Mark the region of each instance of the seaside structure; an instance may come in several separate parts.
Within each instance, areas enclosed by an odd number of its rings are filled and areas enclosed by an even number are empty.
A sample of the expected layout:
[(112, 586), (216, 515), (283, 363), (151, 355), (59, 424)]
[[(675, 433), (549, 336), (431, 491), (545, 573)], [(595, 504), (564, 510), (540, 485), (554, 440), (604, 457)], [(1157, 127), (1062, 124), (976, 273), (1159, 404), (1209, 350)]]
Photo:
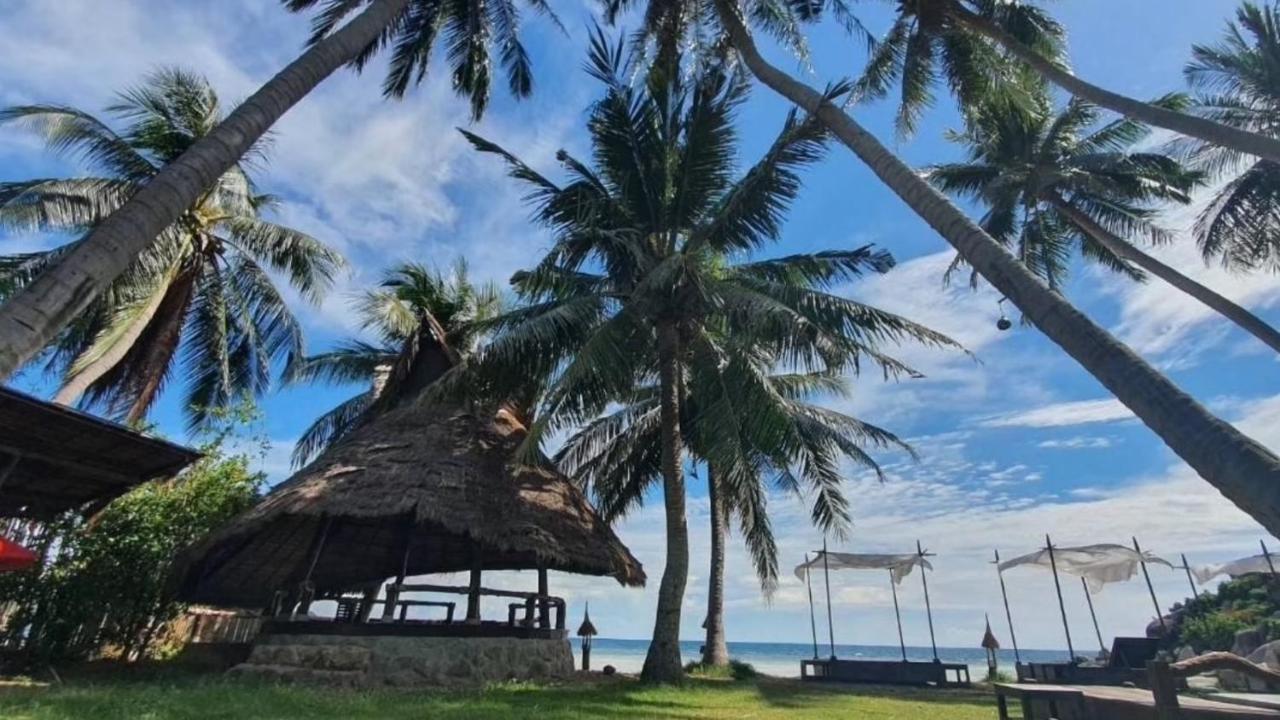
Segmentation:
[[(510, 459), (528, 431), (512, 409), (482, 410), (468, 405), (423, 402), (419, 393), (456, 362), (437, 334), (424, 322), (412, 363), (395, 374), (396, 392), (384, 406), (310, 464), (270, 492), (262, 502), (183, 555), (178, 583), (183, 599), (211, 605), (265, 608), (270, 615), (242, 672), (370, 684), (406, 685), (564, 677), (573, 671), (563, 599), (549, 594), (549, 570), (610, 577), (627, 587), (646, 581), (641, 565), (591, 507), (579, 489), (549, 465), (518, 465)], [(538, 578), (536, 591), (487, 588), (481, 581), (486, 570), (534, 570)], [(468, 584), (456, 586), (409, 582), (412, 576), (467, 572)], [(313, 604), (328, 599), (337, 605), (333, 617), (317, 617)], [(498, 618), (481, 618), (484, 598), (501, 608)]]
[(986, 617), (985, 630), (980, 646), (986, 651), (988, 667), (988, 679), (992, 680), (996, 679), (998, 672), (998, 651), (1000, 647), (999, 643), (992, 631), (990, 624), (989, 617)]
[(584, 671), (590, 671), (590, 655), (593, 637), (598, 634), (596, 628), (592, 623), (589, 616), (589, 605), (584, 610), (584, 618), (582, 623), (578, 629), (577, 634), (581, 639), (581, 650), (582, 654), (581, 669)]
[[(902, 554), (829, 553), (824, 540), (824, 548), (795, 568), (795, 576), (809, 584), (811, 571), (821, 569), (825, 583), (830, 656), (824, 659), (818, 657), (813, 599), (811, 589), (809, 593), (811, 620), (814, 631), (814, 658), (801, 661), (801, 679), (889, 684), (928, 685), (939, 687), (967, 687), (971, 682), (967, 665), (942, 663), (938, 655), (926, 572), (933, 569), (928, 557), (933, 557), (917, 542), (917, 552)], [(902, 657), (900, 661), (846, 660), (837, 657), (835, 644), (830, 586), (831, 569), (888, 570)], [(913, 662), (908, 659), (896, 587), (917, 567), (920, 571), (933, 656), (932, 662)]]

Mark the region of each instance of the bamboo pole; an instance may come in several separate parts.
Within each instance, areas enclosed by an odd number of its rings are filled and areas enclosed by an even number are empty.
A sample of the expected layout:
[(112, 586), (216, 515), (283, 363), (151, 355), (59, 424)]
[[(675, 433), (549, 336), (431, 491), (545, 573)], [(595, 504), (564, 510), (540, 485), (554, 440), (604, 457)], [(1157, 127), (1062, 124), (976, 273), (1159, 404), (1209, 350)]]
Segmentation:
[(1182, 569), (1185, 571), (1187, 579), (1192, 590), (1194, 599), (1198, 599), (1199, 597), (1198, 589), (1193, 576), (1188, 562), (1185, 553), (1180, 554), (1182, 562)]
[(898, 633), (900, 641), (901, 652), (903, 661), (907, 662), (907, 655), (905, 647), (905, 642), (898, 598), (896, 591), (896, 584), (893, 569), (889, 569), (890, 583), (893, 600)]
[(1010, 634), (1011, 641), (1015, 656), (1015, 662), (1020, 664), (1020, 654), (1016, 638), (1006, 587), (1000, 567), (1000, 557), (997, 548), (994, 552), (994, 564), (996, 568), (1000, 586)]
[(1053, 545), (1052, 545), (1050, 536), (1046, 533), (1046, 548), (1048, 552), (1051, 563), (1051, 567), (1067, 644), (1072, 663), (1075, 663), (1075, 655), (1073, 646), (1061, 588), (1059, 576), (1057, 571)]
[(1157, 617), (1159, 623), (1162, 631), (1162, 635), (1167, 636), (1168, 630), (1164, 619), (1164, 615), (1156, 597), (1146, 564), (1136, 537), (1133, 537), (1134, 550), (1138, 553), (1141, 567)]
[(818, 644), (816, 632), (816, 624), (811, 579), (811, 568), (809, 565), (809, 557), (807, 553), (805, 555), (805, 576), (808, 595), (811, 625), (811, 629), (813, 646), (813, 656), (816, 661), (818, 658)]
[(829, 577), (829, 566), (827, 554), (827, 542), (824, 535), (823, 548), (823, 552), (824, 580), (825, 586), (828, 621), (830, 652), (830, 657), (832, 660), (836, 659), (834, 640), (833, 618), (832, 611)]
[[(927, 581), (927, 573), (922, 561), (921, 568), (920, 568), (926, 608), (926, 612), (930, 634), (931, 645), (933, 653), (933, 658), (935, 662), (939, 661), (933, 620), (932, 616), (930, 599)], [(917, 549), (919, 557), (923, 560), (926, 556), (919, 540), (917, 540)]]
[(1081, 577), (1082, 586), (1087, 602), (1090, 614), (1100, 648), (1104, 654), (1108, 652), (1104, 642), (1096, 615), (1089, 588), (1085, 578)]

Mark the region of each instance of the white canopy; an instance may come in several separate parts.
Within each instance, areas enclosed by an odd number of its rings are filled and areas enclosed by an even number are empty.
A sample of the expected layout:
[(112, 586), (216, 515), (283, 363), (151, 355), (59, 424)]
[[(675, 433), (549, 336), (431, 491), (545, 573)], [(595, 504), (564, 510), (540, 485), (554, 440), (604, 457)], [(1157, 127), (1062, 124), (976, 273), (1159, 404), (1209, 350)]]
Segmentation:
[[(1077, 547), (1054, 547), (1053, 553), (1057, 568), (1061, 571), (1084, 578), (1091, 593), (1098, 593), (1106, 584), (1130, 580), (1138, 571), (1141, 561), (1173, 567), (1171, 563), (1148, 552), (1144, 552), (1141, 556), (1132, 548), (1116, 544), (1096, 544)], [(1052, 568), (1048, 549), (1041, 550), (1002, 562), (999, 566), (1000, 571), (1025, 565)]]
[(1192, 573), (1200, 584), (1206, 583), (1213, 578), (1220, 575), (1226, 575), (1233, 578), (1252, 573), (1267, 573), (1272, 571), (1265, 555), (1260, 554), (1220, 564), (1199, 566), (1192, 568)]
[[(868, 569), (891, 570), (893, 583), (898, 584), (918, 566), (932, 571), (932, 565), (923, 557), (917, 554), (864, 554), (830, 552), (826, 553), (827, 567), (832, 570), (855, 569)], [(804, 581), (809, 569), (820, 570), (824, 567), (823, 554), (820, 550), (816, 557), (806, 563), (802, 563), (795, 568), (796, 577)]]

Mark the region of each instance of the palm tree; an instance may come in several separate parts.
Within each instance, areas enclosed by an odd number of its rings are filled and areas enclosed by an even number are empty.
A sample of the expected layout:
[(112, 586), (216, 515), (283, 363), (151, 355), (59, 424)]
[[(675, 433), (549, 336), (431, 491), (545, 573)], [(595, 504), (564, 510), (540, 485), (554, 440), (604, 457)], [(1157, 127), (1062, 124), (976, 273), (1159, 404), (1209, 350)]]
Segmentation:
[[(126, 269), (151, 243), (242, 159), (285, 112), (344, 64), (360, 69), (388, 45), (392, 54), (383, 87), (385, 96), (398, 97), (425, 78), (437, 41), (444, 41), (454, 91), (469, 98), (473, 116), (482, 115), (489, 95), (492, 46), (496, 45), (509, 90), (519, 98), (532, 92), (531, 62), (518, 37), (518, 10), (513, 0), (441, 2), (434, 0), (281, 0), (291, 13), (318, 8), (308, 49), (184, 152), (149, 179), (34, 282), (0, 306), (0, 379), (6, 378), (42, 350)], [(554, 18), (544, 0), (527, 0), (530, 7)]]
[[(276, 202), (257, 190), (244, 165), (236, 164), (190, 206), (52, 344), (49, 364), (63, 373), (57, 402), (101, 405), (132, 424), (145, 416), (180, 360), (187, 391), (185, 405), (193, 427), (207, 421), (209, 412), (268, 389), (273, 364), (292, 362), (302, 356), (302, 332), (267, 271), (280, 272), (305, 297), (316, 301), (343, 262), (338, 254), (305, 233), (264, 220), (261, 214)], [(107, 112), (123, 124), (118, 132), (106, 121), (75, 108), (50, 105), (17, 106), (0, 111), (0, 121), (35, 131), (52, 152), (85, 160), (96, 174), (87, 177), (45, 178), (0, 184), (0, 226), (15, 230), (88, 234), (158, 173), (218, 125), (222, 113), (217, 95), (203, 77), (174, 68), (153, 73), (143, 85), (121, 94)], [(38, 284), (59, 260), (84, 245), (83, 238), (49, 251), (0, 257), (0, 298)], [(249, 160), (266, 160), (265, 145), (251, 147)]]
[[(1188, 170), (1170, 156), (1129, 150), (1149, 135), (1148, 127), (1124, 118), (1097, 127), (1099, 111), (1087, 102), (1073, 99), (1060, 114), (1053, 114), (1045, 101), (1039, 110), (1028, 111), (998, 102), (972, 112), (965, 132), (950, 137), (968, 148), (969, 162), (933, 166), (926, 172), (929, 179), (945, 191), (975, 198), (989, 206), (981, 225), (993, 238), (1016, 245), (1015, 255), (1052, 288), (1058, 289), (1075, 245), (1085, 257), (1140, 281), (1148, 272), (1197, 299), (1280, 353), (1280, 333), (1246, 309), (1156, 259), (1120, 236), (1137, 237), (1153, 243), (1168, 243), (1174, 234), (1154, 223), (1152, 202), (1189, 203), (1189, 191), (1200, 184), (1201, 174)], [(1168, 97), (1160, 103), (1178, 101)]]
[[(1015, 305), (1028, 320), (1083, 367), (1152, 430), (1195, 471), (1268, 529), (1280, 533), (1280, 458), (1211, 413), (1129, 349), (1038, 280), (1025, 266), (894, 154), (832, 100), (854, 88), (847, 84), (819, 92), (770, 63), (759, 53), (742, 8), (732, 0), (709, 0), (711, 6), (697, 4), (690, 9), (678, 3), (651, 5), (642, 34), (657, 39), (672, 24), (665, 18), (717, 18), (729, 44), (757, 81), (818, 119), (834, 137), (851, 150), (874, 174), (959, 253), (962, 259)], [(810, 3), (805, 13), (816, 15), (824, 6)], [(795, 14), (782, 19), (803, 19), (805, 15)]]
[[(650, 681), (675, 681), (682, 676), (678, 642), (682, 600), (687, 579), (688, 551), (683, 470), (684, 438), (680, 418), (686, 365), (719, 366), (737, 371), (731, 387), (742, 396), (773, 393), (766, 377), (750, 364), (734, 363), (732, 351), (720, 338), (751, 332), (772, 339), (765, 349), (796, 368), (840, 370), (845, 357), (869, 357), (893, 374), (905, 369), (875, 349), (876, 342), (913, 338), (943, 346), (949, 340), (903, 319), (790, 281), (797, 277), (832, 282), (889, 263), (887, 255), (860, 249), (731, 264), (726, 255), (750, 252), (778, 236), (784, 212), (800, 188), (798, 169), (819, 157), (825, 135), (816, 123), (799, 121), (793, 112), (763, 158), (739, 178), (733, 178), (734, 112), (747, 95), (744, 77), (706, 66), (688, 82), (658, 66), (632, 86), (633, 61), (598, 32), (593, 35), (588, 69), (607, 89), (588, 116), (594, 168), (561, 150), (557, 157), (570, 176), (568, 185), (557, 185), (494, 143), (467, 133), (477, 149), (502, 156), (512, 176), (531, 186), (537, 221), (555, 231), (555, 244), (540, 264), (512, 280), (527, 305), (495, 320), (496, 334), (479, 355), (474, 367), (494, 397), (508, 396), (508, 386), (532, 377), (548, 379), (523, 451), (530, 462), (536, 459), (539, 443), (550, 433), (591, 422), (615, 402), (627, 403), (646, 382), (657, 387), (659, 452), (666, 523), (666, 562), (660, 587), (653, 636), (641, 676)], [(737, 420), (763, 434), (778, 417), (763, 415)], [(715, 465), (731, 474), (734, 457)]]
[[(746, 397), (726, 391), (734, 374), (721, 367), (687, 366), (686, 374), (702, 380), (689, 382), (682, 400), (681, 426), (690, 455), (706, 463), (711, 543), (703, 665), (725, 665), (728, 661), (724, 627), (724, 572), (729, 519), (736, 517), (764, 592), (770, 594), (776, 585), (778, 562), (766, 504), (768, 485), (801, 498), (806, 490), (813, 498), (813, 523), (827, 534), (843, 537), (849, 528), (848, 500), (842, 495), (842, 458), (882, 476), (880, 468), (864, 447), (911, 449), (890, 432), (805, 400), (814, 393), (843, 396), (848, 388), (843, 379), (829, 373), (769, 374), (774, 358), (736, 354), (733, 362), (755, 362), (753, 373), (767, 375), (772, 394)], [(660, 479), (659, 409), (655, 389), (649, 386), (627, 405), (588, 424), (567, 441), (555, 458), (559, 466), (591, 491), (605, 520), (613, 523), (641, 505), (646, 494)], [(755, 427), (742, 425), (737, 418), (768, 413), (780, 419), (768, 435), (750, 434)], [(734, 473), (726, 473), (712, 458), (736, 457)], [(725, 428), (742, 428), (743, 433), (725, 432)]]
[(377, 289), (367, 291), (356, 299), (355, 307), (361, 326), (376, 336), (376, 343), (354, 338), (341, 343), (334, 350), (305, 358), (291, 367), (287, 380), (291, 383), (365, 384), (367, 389), (338, 405), (315, 420), (299, 438), (292, 455), (293, 466), (302, 467), (357, 425), (386, 389), (394, 368), (411, 364), (416, 339), (423, 320), (429, 317), (443, 329), (445, 344), (465, 357), (476, 350), (478, 339), (478, 326), (498, 314), (502, 307), (502, 299), (496, 286), (491, 283), (477, 284), (470, 279), (466, 263), (459, 258), (448, 274), (413, 262), (399, 264), (386, 271)]
[(1051, 83), (1078, 98), (1144, 124), (1160, 127), (1212, 144), (1280, 162), (1280, 141), (1270, 136), (1156, 103), (1149, 103), (1112, 92), (1077, 77), (1069, 71), (1063, 49), (1064, 30), (1047, 13), (1027, 3), (1004, 0), (899, 0), (896, 20), (868, 66), (867, 88), (882, 93), (895, 76), (903, 79), (900, 118), (908, 129), (921, 108), (930, 101), (929, 84), (942, 75), (966, 107), (983, 99), (985, 91), (998, 84), (1001, 74), (1011, 74), (994, 61), (993, 44)]
[[(1218, 122), (1270, 137), (1280, 136), (1280, 69), (1273, 58), (1280, 57), (1280, 9), (1270, 3), (1260, 6), (1244, 2), (1219, 45), (1193, 47), (1193, 59), (1185, 71), (1187, 79), (1197, 91), (1197, 108), (1201, 114)], [(1216, 177), (1232, 177), (1198, 217), (1195, 229), (1199, 246), (1206, 260), (1215, 259), (1237, 272), (1266, 268), (1280, 273), (1280, 162), (1254, 157), (1231, 148), (1195, 141), (1186, 149), (1191, 160)]]

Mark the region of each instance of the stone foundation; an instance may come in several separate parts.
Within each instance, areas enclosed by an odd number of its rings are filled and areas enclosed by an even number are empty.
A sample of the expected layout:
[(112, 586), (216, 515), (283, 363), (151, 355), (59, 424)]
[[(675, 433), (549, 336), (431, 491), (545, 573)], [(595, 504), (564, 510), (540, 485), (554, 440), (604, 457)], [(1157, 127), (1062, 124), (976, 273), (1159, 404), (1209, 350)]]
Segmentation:
[(232, 669), (233, 674), (253, 676), (268, 680), (309, 682), (350, 687), (393, 686), (401, 687), (490, 683), (511, 680), (551, 680), (567, 678), (573, 674), (573, 657), (567, 638), (547, 639), (372, 636), (358, 635), (266, 635), (259, 637), (247, 662)]

